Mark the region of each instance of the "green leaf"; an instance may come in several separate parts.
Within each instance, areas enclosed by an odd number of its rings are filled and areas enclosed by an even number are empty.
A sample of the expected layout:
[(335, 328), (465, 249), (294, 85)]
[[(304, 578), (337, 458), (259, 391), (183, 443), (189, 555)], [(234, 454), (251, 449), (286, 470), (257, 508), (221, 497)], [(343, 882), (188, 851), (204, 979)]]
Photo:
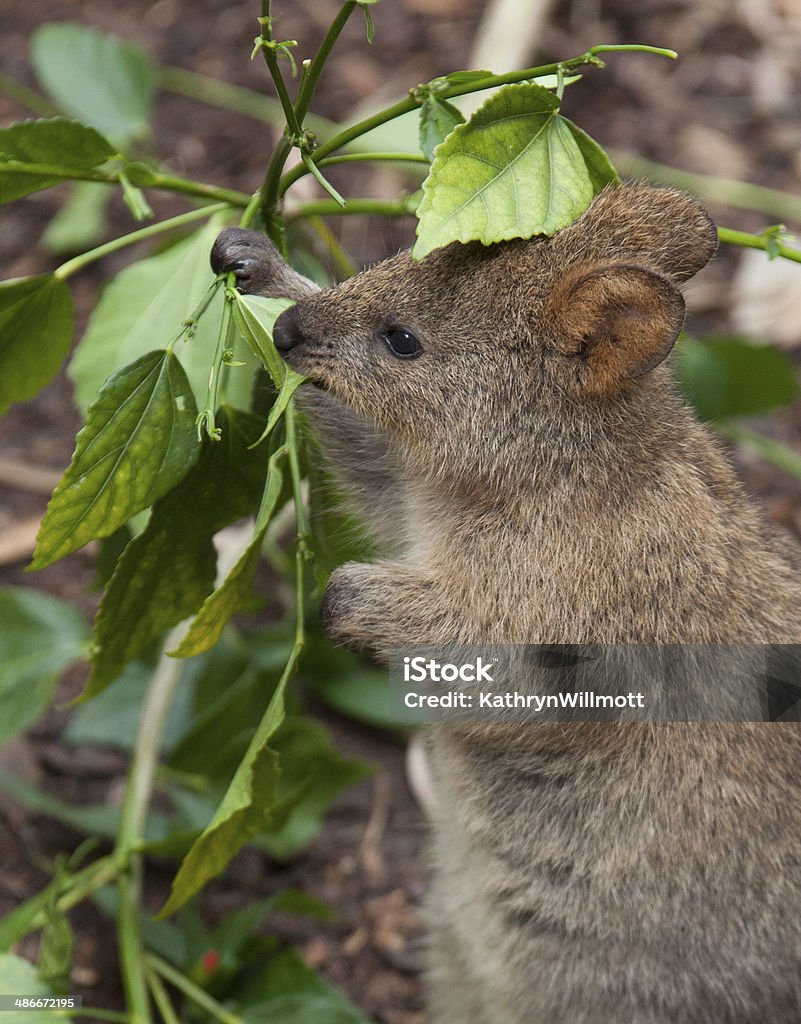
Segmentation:
[(60, 673), (69, 666), (86, 656), (88, 630), (83, 618), (67, 603), (26, 588), (0, 589), (0, 738), (0, 742), (21, 731), (35, 721), (47, 706)]
[[(40, 977), (35, 967), (26, 960), (9, 953), (0, 953), (0, 993), (14, 994), (32, 997), (54, 995), (47, 985)], [(3, 1012), (3, 1024), (56, 1024), (64, 1018), (57, 1011), (33, 1009), (35, 1010), (8, 1010)]]
[(571, 132), (579, 148), (592, 184), (595, 195), (608, 185), (613, 184), (620, 184), (620, 179), (609, 158), (600, 146), (586, 133), (571, 121), (562, 117), (562, 121)]
[(258, 971), (252, 971), (233, 993), (232, 1006), (246, 1024), (372, 1024), (369, 1020), (341, 994), (318, 976), (315, 971), (308, 967), (295, 950), (286, 950), (269, 959)]
[(177, 649), (170, 653), (177, 657), (193, 657), (213, 647), (218, 641), (226, 624), (234, 614), (245, 606), (252, 595), (253, 583), (267, 527), (278, 505), (283, 488), (284, 478), (280, 463), (287, 453), (282, 447), (274, 452), (268, 463), (267, 479), (252, 539), (223, 582), (204, 602)]
[(55, 894), (53, 894), (48, 911), (47, 919), (41, 935), (38, 958), (38, 969), (40, 977), (57, 992), (69, 994), (69, 980), (73, 962), (74, 938), (70, 924), (64, 912), (59, 910), (56, 904)]
[(45, 24), (34, 33), (31, 44), (31, 60), (39, 81), (61, 108), (122, 142), (144, 136), (147, 132), (156, 80), (156, 71), (148, 56), (137, 46), (112, 36), (102, 34), (81, 24), (66, 22)]
[(254, 578), (260, 557), (264, 534), (263, 530), (256, 533), (221, 585), (205, 599), (177, 649), (168, 653), (176, 657), (183, 658), (193, 657), (208, 650), (216, 644), (229, 620), (248, 603), (252, 595)]
[(464, 123), (464, 117), (456, 107), (444, 100), (437, 97), (436, 93), (429, 93), (421, 106), (420, 117), (420, 147), (425, 156), (430, 160), (434, 160), (434, 152), (436, 148), (450, 133), (459, 124)]
[(269, 826), (271, 811), (278, 785), (278, 756), (271, 746), (271, 740), (284, 719), (285, 711), (284, 691), (289, 672), (285, 673), (275, 691), (228, 789), (211, 822), (194, 844), (183, 862), (173, 882), (172, 893), (158, 917), (168, 916), (202, 888), (208, 880), (220, 873), (239, 849)]
[[(203, 705), (195, 698), (194, 713), (188, 722), (188, 726), (170, 754), (169, 765), (177, 771), (204, 777), (208, 782), (208, 790), (201, 791), (202, 801), (191, 806), (181, 797), (177, 801), (187, 813), (185, 824), (201, 830), (208, 824), (225, 789), (247, 749), (253, 734), (253, 723), (261, 711), (268, 696), (275, 687), (275, 675), (260, 672), (253, 664), (234, 660), (229, 650), (227, 658), (220, 658), (216, 648), (209, 655), (209, 668), (203, 675), (208, 678), (213, 667), (226, 672), (226, 686), (222, 688), (218, 684), (213, 694)], [(214, 801), (210, 806), (206, 797)]]
[(66, 284), (51, 274), (0, 282), (0, 415), (4, 414), (11, 404), (31, 398), (54, 377), (68, 353), (72, 335), (72, 299)]
[(66, 871), (62, 870), (55, 875), (45, 887), (24, 902), (15, 907), (0, 919), (0, 953), (6, 953), (34, 929), (34, 920), (42, 914), (46, 913), (52, 902), (63, 894), (65, 885), (69, 886), (71, 880), (67, 875)]
[(347, 512), (343, 507), (343, 496), (329, 472), (315, 459), (310, 459), (308, 474), (311, 540), (318, 581), (322, 587), (333, 569), (347, 561), (369, 561), (371, 556), (375, 554), (375, 545), (366, 536), (364, 526), (357, 517)]
[(250, 414), (224, 409), (221, 413), (222, 441), (215, 443), (207, 440), (197, 466), (168, 494), (156, 503), (146, 529), (131, 541), (120, 558), (105, 593), (95, 621), (92, 672), (83, 697), (92, 698), (118, 677), (126, 664), (145, 653), (158, 641), (162, 633), (196, 611), (215, 584), (216, 552), (212, 541), (214, 533), (252, 511), (260, 495), (265, 471), (263, 456), (251, 448), (260, 422)]
[(438, 149), (417, 212), (419, 220), (414, 255), (416, 259), (454, 241), (490, 244), (511, 238), (553, 234), (577, 218), (589, 204), (598, 187), (601, 171), (595, 153), (589, 154), (593, 170), (589, 170), (584, 154), (588, 144), (578, 141), (572, 126), (559, 115), (560, 102), (549, 90), (534, 84), (505, 86), (487, 100), (468, 122), (455, 128)]
[[(153, 666), (140, 661), (128, 665), (119, 681), (119, 685), (110, 688), (74, 709), (66, 728), (61, 734), (64, 741), (75, 746), (103, 746), (126, 752), (132, 751), (144, 699), (153, 675)], [(181, 684), (170, 707), (162, 739), (162, 748), (168, 750), (186, 729), (186, 724), (191, 718), (191, 705), (192, 693), (186, 679), (182, 678)]]
[(151, 186), (158, 176), (157, 170), (151, 166), (141, 161), (134, 161), (125, 163), (123, 170), (131, 185), (141, 188), (145, 188)]
[(304, 848), (318, 833), (330, 804), (341, 791), (370, 774), (371, 766), (343, 758), (331, 747), (325, 729), (302, 716), (293, 716), (282, 725), (272, 744), (279, 757), (280, 772), (271, 826), (256, 840), (256, 844), (276, 858), (287, 858)]
[(113, 192), (106, 184), (89, 181), (78, 181), (72, 185), (69, 199), (47, 226), (41, 238), (41, 244), (49, 252), (56, 254), (70, 253), (87, 250), (98, 244), (105, 230), (107, 206)]
[(256, 356), (264, 364), (277, 388), (283, 383), (288, 368), (287, 364), (276, 351), (272, 338), (274, 324), (280, 314), (295, 304), (295, 300), (279, 298), (268, 298), (252, 295), (244, 295), (234, 290), (233, 317), (238, 330)]
[[(177, 966), (187, 967), (186, 937), (179, 928), (164, 921), (154, 921), (148, 912), (141, 908), (137, 915), (139, 931), (146, 948)], [(117, 886), (106, 886), (93, 893), (91, 897), (92, 901), (99, 910), (114, 921), (118, 919), (120, 902)]]
[(71, 464), (51, 497), (38, 537), (32, 569), (40, 569), (98, 537), (109, 536), (136, 513), (152, 504), (182, 479), (198, 457), (199, 447), (195, 431), (196, 407), (185, 373), (176, 358), (167, 351), (154, 351), (123, 368), (106, 382), (88, 412), (87, 423), (78, 434)]
[(87, 170), (103, 163), (115, 154), (114, 148), (97, 130), (79, 122), (61, 117), (22, 121), (0, 130), (0, 156), (5, 159), (37, 164), (57, 164)]
[(456, 86), (464, 84), (472, 84), (483, 79), (488, 78), (493, 76), (493, 72), (486, 70), (462, 70), (447, 74), (444, 79), (448, 84)]
[(287, 367), (285, 376), (281, 385), (279, 392), (271, 409), (264, 429), (257, 443), (264, 441), (272, 432), (285, 412), (296, 390), (304, 382), (305, 377), (299, 374), (291, 368)]
[(265, 918), (278, 911), (314, 917), (320, 920), (333, 920), (336, 916), (330, 908), (300, 891), (288, 889), (281, 891), (270, 897), (252, 902), (226, 916), (221, 923), (207, 938), (205, 947), (217, 950), (232, 958), (241, 956), (246, 950), (248, 944)]
[(361, 658), (341, 648), (334, 648), (320, 635), (306, 647), (303, 663), (303, 678), (320, 701), (346, 717), (378, 728), (399, 729), (416, 727), (419, 723), (419, 716), (410, 715), (408, 720), (400, 720), (390, 712), (389, 678), (387, 672), (368, 667)]
[[(93, 128), (69, 119), (58, 117), (20, 122), (0, 130), (0, 203), (5, 203), (37, 191), (51, 187), (70, 175), (70, 171), (86, 171), (94, 168), (113, 156), (115, 151), (109, 142)], [(64, 173), (51, 175), (4, 167), (6, 161), (13, 161), (56, 168)]]
[[(215, 216), (201, 229), (163, 252), (136, 262), (119, 273), (105, 289), (90, 319), (87, 330), (69, 365), (68, 373), (75, 385), (75, 398), (84, 412), (104, 381), (120, 367), (151, 351), (156, 343), (167, 344), (178, 332), (183, 321), (193, 313), (214, 280), (209, 264), (209, 252), (223, 221)], [(199, 322), (194, 338), (176, 345), (174, 352), (187, 373), (199, 409), (205, 406), (211, 356), (215, 348), (223, 301), (220, 293)], [(251, 371), (246, 368), (230, 371), (228, 399), (232, 405), (247, 409), (254, 361), (249, 355)]]
[(793, 365), (784, 353), (771, 346), (757, 346), (732, 338), (701, 340), (685, 338), (677, 346), (675, 360), (678, 377), (685, 394), (702, 419), (713, 420), (758, 413), (790, 403), (799, 395), (799, 388)]
[[(29, 809), (48, 816), (90, 836), (101, 836), (113, 840), (117, 838), (121, 817), (121, 808), (108, 805), (83, 805), (79, 806), (68, 804), (39, 789), (10, 772), (0, 771), (0, 788)], [(148, 842), (159, 842), (168, 834), (169, 819), (163, 812), (151, 811), (148, 815), (144, 836)]]
[(140, 188), (131, 184), (124, 171), (120, 173), (120, 184), (122, 188), (123, 199), (131, 214), (135, 220), (140, 222), (146, 219), (154, 216), (153, 211), (148, 202), (144, 194)]

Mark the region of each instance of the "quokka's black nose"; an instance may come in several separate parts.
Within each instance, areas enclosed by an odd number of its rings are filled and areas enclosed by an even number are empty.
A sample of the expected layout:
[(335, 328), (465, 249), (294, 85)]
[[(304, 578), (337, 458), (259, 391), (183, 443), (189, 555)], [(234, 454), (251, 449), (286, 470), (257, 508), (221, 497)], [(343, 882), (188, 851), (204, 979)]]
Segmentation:
[(287, 354), (304, 340), (304, 336), (300, 328), (294, 306), (280, 314), (274, 325), (273, 332), (273, 339), (276, 349), (283, 355)]

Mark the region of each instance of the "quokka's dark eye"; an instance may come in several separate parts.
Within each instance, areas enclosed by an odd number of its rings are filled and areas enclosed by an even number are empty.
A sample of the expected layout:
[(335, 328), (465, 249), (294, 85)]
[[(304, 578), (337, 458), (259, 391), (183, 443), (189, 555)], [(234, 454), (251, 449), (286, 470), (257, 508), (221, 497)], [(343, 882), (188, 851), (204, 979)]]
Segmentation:
[(406, 328), (395, 328), (384, 333), (383, 337), (390, 350), (396, 357), (406, 359), (414, 358), (422, 354), (423, 348), (417, 337)]

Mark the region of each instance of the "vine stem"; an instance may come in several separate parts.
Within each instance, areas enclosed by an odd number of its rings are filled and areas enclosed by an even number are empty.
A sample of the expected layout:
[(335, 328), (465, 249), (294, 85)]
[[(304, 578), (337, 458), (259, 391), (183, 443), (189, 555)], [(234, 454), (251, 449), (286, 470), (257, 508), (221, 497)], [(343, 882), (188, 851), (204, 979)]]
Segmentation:
[(298, 121), (302, 124), (305, 118), (320, 76), (331, 51), (347, 22), (357, 6), (356, 0), (346, 0), (336, 15), (325, 36), (301, 83), (295, 106), (295, 110)]
[(82, 1007), (80, 1009), (72, 1010), (51, 1010), (48, 1015), (70, 1019), (74, 1018), (75, 1016), (109, 1022), (109, 1024), (130, 1024), (130, 1018), (126, 1013), (102, 1008), (90, 1007)]
[[(277, 142), (267, 166), (267, 170), (260, 189), (260, 205), (267, 233), (283, 255), (287, 255), (286, 244), (282, 221), (275, 216), (278, 203), (278, 184), (281, 174), (294, 145), (290, 135), (294, 133), (297, 138), (301, 132), (293, 130), (296, 122), (294, 109), (289, 99), (284, 80), (274, 51), (268, 46), (262, 46), (265, 61), (279, 97), (285, 115), (286, 127)], [(262, 25), (261, 34), (263, 42), (271, 42), (270, 0), (262, 0)]]
[(166, 1024), (180, 1024), (180, 1021), (172, 1005), (172, 1003), (160, 976), (150, 967), (146, 965), (146, 978), (155, 1003), (165, 1023)]
[(164, 232), (231, 209), (231, 205), (226, 202), (202, 207), (121, 236), (75, 257), (60, 265), (54, 272), (55, 277), (64, 280), (85, 266), (118, 250)]
[[(130, 1024), (152, 1024), (149, 996), (143, 969), (143, 946), (139, 924), (143, 864), (140, 850), (167, 716), (183, 670), (181, 662), (162, 653), (144, 700), (132, 756), (115, 853), (121, 870), (118, 879), (119, 901), (118, 938), (122, 971)], [(171, 650), (180, 644), (185, 627), (178, 627), (170, 633), (165, 650)]]
[(287, 215), (287, 220), (293, 220), (304, 217), (321, 216), (332, 214), (344, 215), (373, 214), (388, 216), (404, 216), (415, 212), (419, 199), (419, 192), (393, 201), (385, 201), (367, 198), (361, 199), (349, 199), (345, 207), (340, 206), (336, 201), (322, 199), (301, 204)]
[(205, 1010), (223, 1024), (244, 1024), (244, 1019), (229, 1011), (214, 998), (166, 961), (155, 954), (150, 953), (145, 956), (144, 960), (146, 967), (150, 968), (154, 973), (172, 984), (200, 1008)]
[[(148, 175), (146, 182), (142, 187), (160, 189), (199, 198), (224, 202), (234, 207), (243, 208), (247, 206), (251, 197), (247, 194), (224, 188), (160, 173), (153, 172)], [(121, 179), (124, 175), (124, 170), (111, 171), (89, 170), (82, 168), (69, 168), (59, 165), (41, 164), (9, 159), (0, 159), (0, 171), (17, 171), (24, 174), (62, 181), (86, 180), (110, 184), (121, 184)]]
[[(551, 74), (560, 74), (586, 66), (602, 67), (603, 63), (597, 55), (609, 52), (640, 52), (656, 54), (674, 59), (677, 55), (675, 51), (641, 44), (598, 44), (576, 57), (538, 67), (515, 71), (499, 75), (488, 73), (486, 77), (449, 85), (437, 92), (438, 97), (446, 99), (521, 82)], [(419, 107), (425, 101), (426, 89), (419, 87), (410, 91), (408, 96), (395, 104), (364, 119), (336, 134), (321, 145), (311, 157), (317, 164), (331, 153), (376, 128)], [(285, 175), (278, 189), (278, 196), (283, 195), (290, 182)], [(301, 176), (292, 171), (293, 181)]]
[[(741, 247), (752, 248), (767, 251), (769, 246), (768, 239), (763, 235), (758, 235), (724, 227), (718, 227), (718, 235), (721, 242)], [(793, 248), (782, 243), (774, 242), (776, 255), (801, 264), (801, 250)]]
[[(364, 161), (383, 162), (383, 161), (416, 163), (428, 165), (429, 161), (427, 157), (421, 153), (416, 154), (400, 152), (353, 152), (325, 158), (314, 161), (317, 166), (321, 167)], [(283, 176), (281, 184), (281, 191), (283, 195), (292, 184), (310, 170), (302, 164), (298, 164)]]
[[(557, 73), (559, 68), (565, 71), (588, 65), (598, 66), (603, 63), (589, 50), (580, 56), (538, 67), (497, 75), (489, 74), (484, 78), (447, 86), (437, 93), (439, 97), (447, 99), (504, 85), (522, 82), (529, 79)], [(408, 96), (394, 104), (367, 117), (344, 129), (327, 140), (313, 153), (313, 159), (318, 162), (336, 150), (376, 128), (407, 113), (412, 112), (424, 102), (426, 92), (420, 88), (410, 91)], [(281, 193), (286, 190), (282, 186)]]
[[(43, 927), (47, 922), (52, 882), (47, 888), (16, 908), (0, 921), (0, 952), (6, 951), (14, 942), (26, 935)], [(56, 907), (60, 912), (65, 912), (84, 900), (88, 896), (116, 879), (119, 872), (119, 866), (115, 856), (110, 854), (99, 859), (73, 876), (69, 879), (68, 888), (56, 899)]]
[[(347, 21), (358, 5), (354, 0), (346, 0), (328, 30), (312, 62), (305, 69), (294, 108), (287, 112), (282, 91), (286, 92), (283, 77), (271, 50), (274, 66), (267, 60), (269, 69), (282, 103), (285, 107), (287, 128), (296, 135), (294, 140), (290, 138), (285, 130), (274, 151), (260, 189), (260, 199), (262, 215), (269, 235), (286, 256), (281, 220), (276, 217), (282, 192), (280, 188), (281, 176), (294, 144), (299, 141), (306, 115), (320, 76), (329, 55)], [(262, 0), (264, 17), (270, 19), (270, 0)], [(270, 28), (268, 22), (263, 22), (262, 34)], [(269, 48), (265, 48), (265, 60), (268, 56)]]

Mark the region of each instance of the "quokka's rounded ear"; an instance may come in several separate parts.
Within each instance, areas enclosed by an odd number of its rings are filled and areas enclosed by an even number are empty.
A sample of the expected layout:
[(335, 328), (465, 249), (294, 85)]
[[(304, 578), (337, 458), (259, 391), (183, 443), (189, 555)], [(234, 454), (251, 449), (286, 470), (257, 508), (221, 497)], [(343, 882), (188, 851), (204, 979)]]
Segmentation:
[(576, 267), (559, 280), (552, 293), (546, 309), (547, 329), (552, 339), (552, 348), (561, 355), (575, 361), (577, 376), (584, 390), (598, 395), (616, 390), (628, 380), (641, 376), (661, 363), (670, 352), (682, 328), (685, 308), (683, 298), (668, 277), (643, 267), (627, 263)]
[(699, 201), (685, 192), (641, 182), (634, 182), (615, 187), (610, 186), (598, 195), (578, 220), (555, 236), (552, 245), (557, 254), (561, 253), (567, 263), (573, 262), (576, 253), (581, 253), (582, 260), (614, 260), (646, 266), (665, 274), (675, 282), (686, 281), (701, 269), (715, 254), (718, 244), (717, 228)]

